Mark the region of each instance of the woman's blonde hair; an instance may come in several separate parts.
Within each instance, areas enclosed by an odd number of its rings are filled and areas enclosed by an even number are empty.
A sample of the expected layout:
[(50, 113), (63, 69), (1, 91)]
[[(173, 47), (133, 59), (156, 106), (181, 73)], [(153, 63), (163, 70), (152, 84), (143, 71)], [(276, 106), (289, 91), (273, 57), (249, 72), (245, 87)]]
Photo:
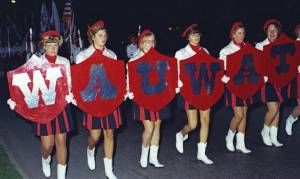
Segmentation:
[(150, 31), (148, 33), (147, 31), (144, 35), (143, 33), (143, 36), (140, 37), (138, 43), (139, 41), (138, 46), (139, 50), (140, 49), (143, 47), (141, 46), (144, 42), (144, 39), (147, 37), (153, 36), (154, 38), (155, 43), (154, 41), (155, 44), (156, 42), (154, 33)]
[(40, 41), (40, 45), (43, 46), (44, 46), (49, 43), (56, 43), (60, 46), (62, 45), (63, 41), (63, 37), (61, 36), (44, 36)]
[(89, 40), (90, 44), (93, 44), (93, 35), (94, 37), (96, 33), (101, 30), (105, 30), (107, 34), (107, 30), (104, 26), (96, 25), (90, 28), (89, 29), (87, 33), (88, 38), (88, 42)]

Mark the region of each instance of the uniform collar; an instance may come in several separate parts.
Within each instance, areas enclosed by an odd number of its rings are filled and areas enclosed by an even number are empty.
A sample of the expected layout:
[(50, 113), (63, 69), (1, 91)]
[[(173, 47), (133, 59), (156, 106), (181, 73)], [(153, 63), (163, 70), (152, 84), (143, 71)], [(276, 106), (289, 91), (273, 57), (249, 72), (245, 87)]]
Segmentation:
[[(91, 44), (87, 50), (92, 54), (93, 53), (97, 50), (92, 44)], [(105, 53), (107, 48), (105, 47), (104, 47), (103, 51), (103, 55)]]
[(230, 47), (237, 48), (235, 49), (239, 49), (241, 48), (237, 45), (235, 43), (232, 39), (230, 43), (229, 42)]
[(191, 56), (196, 54), (196, 53), (192, 48), (190, 44), (188, 44), (185, 48), (187, 53), (189, 53), (187, 54)]

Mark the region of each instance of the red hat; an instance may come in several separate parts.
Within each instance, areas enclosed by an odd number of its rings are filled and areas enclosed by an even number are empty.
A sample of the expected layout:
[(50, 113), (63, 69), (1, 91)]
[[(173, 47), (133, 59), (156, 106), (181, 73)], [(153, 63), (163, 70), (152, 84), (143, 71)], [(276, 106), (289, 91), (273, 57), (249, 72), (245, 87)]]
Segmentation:
[(294, 30), (294, 31), (297, 36), (297, 32), (300, 28), (300, 24), (297, 24)]
[(56, 37), (60, 37), (60, 36), (59, 32), (58, 32), (54, 30), (48, 30), (50, 31), (43, 32), (41, 35), (41, 39), (42, 39), (48, 36)]
[(138, 38), (138, 43), (139, 45), (142, 39), (143, 39), (146, 34), (151, 33), (152, 33), (152, 31), (148, 29), (145, 29), (145, 31), (144, 29)]
[(238, 22), (233, 23), (233, 24), (230, 31), (229, 38), (230, 36), (231, 40), (233, 35), (239, 28), (244, 27), (243, 23), (238, 21)]
[(191, 31), (194, 27), (198, 26), (198, 24), (193, 24), (189, 26), (184, 30), (183, 34), (182, 32), (182, 37), (185, 38), (186, 38), (186, 37)]
[(93, 24), (90, 26), (88, 26), (88, 29), (87, 34), (90, 34), (92, 30), (93, 29), (97, 26), (104, 27), (105, 25), (104, 26), (104, 21), (102, 20), (98, 20), (100, 21), (97, 21)]
[(275, 19), (270, 19), (266, 21), (264, 25), (264, 32), (266, 32), (268, 27), (269, 27), (269, 25), (273, 24), (279, 26), (279, 28), (281, 28), (281, 24), (279, 20)]
[(63, 41), (63, 37), (59, 34), (60, 33), (54, 30), (48, 30), (50, 31), (43, 32), (41, 35), (40, 39), (40, 43), (43, 45), (47, 43), (58, 43), (60, 47), (61, 44), (62, 46)]

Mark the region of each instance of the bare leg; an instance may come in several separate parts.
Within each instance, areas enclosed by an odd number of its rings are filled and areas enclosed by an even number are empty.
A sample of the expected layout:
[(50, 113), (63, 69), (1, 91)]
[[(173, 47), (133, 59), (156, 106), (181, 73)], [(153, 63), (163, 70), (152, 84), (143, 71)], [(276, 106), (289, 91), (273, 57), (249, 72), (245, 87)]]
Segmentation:
[(278, 113), (279, 113), (279, 103), (277, 102), (268, 102), (267, 105), (268, 110), (265, 115), (264, 124), (268, 126), (270, 126)]
[(103, 131), (104, 137), (104, 153), (105, 157), (111, 159), (113, 155), (114, 143), (114, 130), (105, 130)]
[(94, 148), (97, 144), (101, 135), (101, 130), (99, 129), (95, 129), (97, 130), (89, 130), (88, 146), (89, 151), (90, 150), (94, 149)]
[(57, 153), (57, 163), (60, 164), (65, 165), (66, 163), (67, 154), (66, 139), (66, 134), (64, 133), (65, 134), (61, 134), (55, 135), (56, 155)]
[(160, 136), (160, 132), (161, 120), (158, 120), (154, 122), (154, 129), (151, 139), (151, 145), (159, 146)]
[(200, 134), (200, 140), (198, 140), (202, 143), (207, 143), (208, 134), (209, 130), (210, 116), (210, 109), (209, 109), (202, 111), (201, 109), (200, 112), (200, 122), (201, 126), (200, 127), (200, 131), (199, 136)]
[(144, 120), (143, 123), (144, 129), (142, 137), (142, 143), (144, 147), (148, 147), (150, 145), (154, 130), (154, 127), (152, 122), (148, 120)]
[(243, 117), (239, 124), (238, 125), (238, 132), (244, 133), (245, 135), (246, 126), (247, 120), (246, 122), (247, 116), (247, 107), (243, 107)]
[(42, 155), (44, 159), (48, 158), (52, 151), (54, 146), (54, 136), (52, 135), (48, 136), (41, 136), (41, 149)]
[(186, 111), (188, 122), (183, 128), (181, 131), (181, 132), (183, 136), (187, 134), (191, 131), (195, 129), (197, 125), (197, 110), (186, 110)]

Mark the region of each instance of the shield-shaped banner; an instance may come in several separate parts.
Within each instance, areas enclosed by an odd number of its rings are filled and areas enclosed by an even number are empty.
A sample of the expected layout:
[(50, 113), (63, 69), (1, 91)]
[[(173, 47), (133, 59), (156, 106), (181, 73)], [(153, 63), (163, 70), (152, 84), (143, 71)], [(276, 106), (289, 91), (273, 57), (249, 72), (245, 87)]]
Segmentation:
[(175, 58), (168, 57), (158, 52), (152, 48), (142, 57), (128, 63), (128, 67), (129, 83), (130, 90), (134, 95), (134, 101), (139, 105), (149, 110), (154, 112), (158, 111), (164, 107), (169, 104), (176, 94), (177, 81), (178, 77), (177, 72), (177, 62)]
[(231, 80), (226, 84), (227, 88), (235, 95), (245, 100), (252, 96), (259, 90), (263, 87), (264, 83), (264, 78), (263, 78), (266, 73), (266, 64), (264, 60), (262, 60), (262, 53), (258, 50), (248, 43), (246, 43), (244, 47), (243, 47), (238, 51), (234, 53), (227, 56), (227, 60), (226, 75), (229, 76)]
[(299, 67), (300, 64), (300, 41), (296, 41), (296, 56), (298, 64)]
[(264, 57), (263, 58), (267, 61), (268, 67), (268, 72), (269, 82), (274, 85), (278, 87), (283, 87), (289, 83), (297, 74), (298, 72), (297, 67), (299, 63), (299, 59), (297, 59), (297, 51), (296, 44), (295, 40), (292, 39), (287, 36), (283, 33), (274, 42), (268, 45), (264, 46), (263, 53)]
[(15, 111), (25, 118), (32, 121), (39, 123), (45, 123), (50, 121), (56, 117), (64, 108), (68, 104), (64, 97), (69, 93), (67, 81), (66, 68), (64, 65), (56, 64), (49, 63), (48, 61), (33, 55), (24, 65), (14, 70), (7, 72), (7, 76), (8, 80), (10, 95), (11, 99), (16, 102)]
[(197, 54), (187, 59), (180, 61), (180, 78), (183, 83), (183, 85), (181, 89), (181, 93), (185, 100), (197, 109), (204, 110), (208, 109), (216, 103), (224, 93), (224, 85), (221, 81), (221, 79), (224, 74), (224, 66), (222, 61), (215, 58), (206, 53), (204, 50), (200, 50)]
[(126, 91), (125, 68), (123, 60), (115, 60), (100, 54), (95, 53), (83, 62), (72, 66), (71, 68), (72, 84), (73, 94), (76, 100), (78, 107), (89, 114), (99, 117), (104, 117), (108, 115), (114, 111), (122, 102), (124, 98)]

